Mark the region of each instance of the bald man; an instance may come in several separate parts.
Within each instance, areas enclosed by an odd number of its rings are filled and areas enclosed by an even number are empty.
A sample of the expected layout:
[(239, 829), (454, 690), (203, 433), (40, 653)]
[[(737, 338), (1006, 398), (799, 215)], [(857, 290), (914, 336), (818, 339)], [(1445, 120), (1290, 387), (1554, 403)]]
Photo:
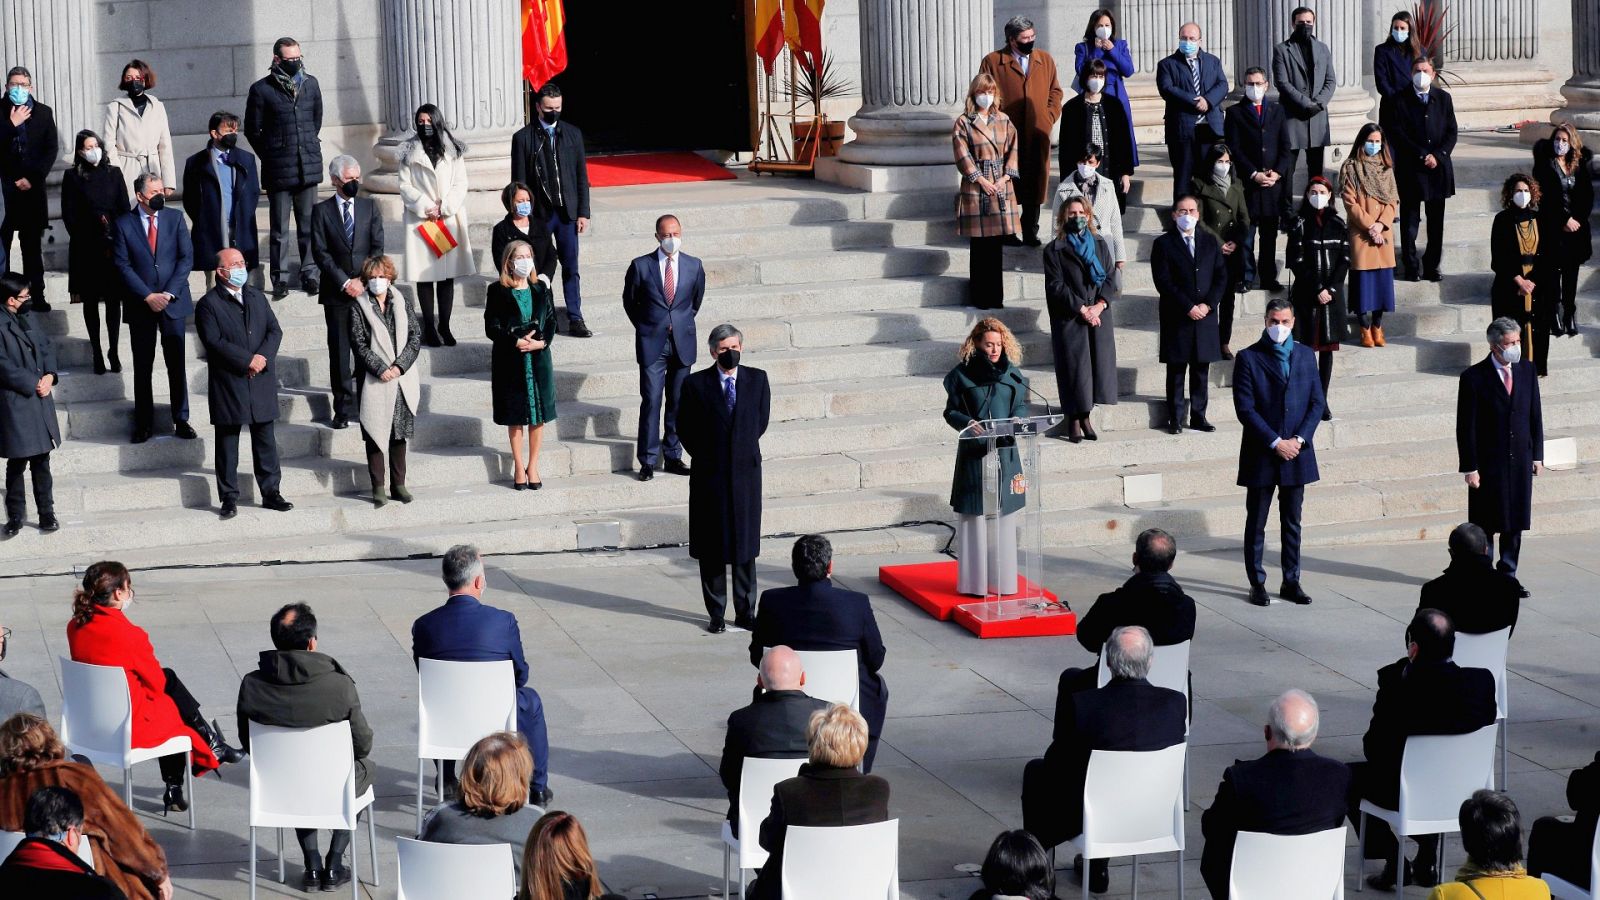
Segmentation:
[(807, 758), (806, 727), (813, 713), (828, 708), (829, 703), (808, 696), (801, 690), (806, 680), (798, 654), (788, 646), (778, 645), (768, 650), (760, 665), (756, 686), (762, 691), (751, 704), (730, 714), (719, 774), (730, 799), (729, 822), (737, 829), (739, 789), (744, 759), (748, 757), (798, 759)]
[(1340, 827), (1346, 814), (1352, 779), (1350, 768), (1343, 763), (1317, 755), (1310, 749), (1319, 729), (1319, 712), (1314, 699), (1302, 690), (1291, 689), (1272, 702), (1264, 732), (1268, 752), (1256, 760), (1238, 761), (1226, 770), (1212, 806), (1201, 815), (1205, 842), (1201, 866), (1202, 875), (1213, 898), (1227, 900), (1229, 873), (1236, 836), (1241, 830), (1279, 835), (1303, 835)]

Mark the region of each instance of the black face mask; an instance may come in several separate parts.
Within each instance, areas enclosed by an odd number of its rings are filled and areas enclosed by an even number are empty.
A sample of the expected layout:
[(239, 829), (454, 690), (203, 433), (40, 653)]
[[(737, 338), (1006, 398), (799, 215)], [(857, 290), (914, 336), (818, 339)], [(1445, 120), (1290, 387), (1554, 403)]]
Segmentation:
[(1314, 35), (1314, 24), (1300, 24), (1295, 26), (1295, 36), (1303, 41), (1308, 41), (1312, 39)]
[(293, 77), (301, 71), (303, 66), (303, 59), (283, 59), (279, 61), (279, 68), (286, 76)]
[(131, 98), (136, 98), (144, 94), (145, 90), (145, 84), (141, 81), (128, 81), (123, 84), (122, 88)]
[(717, 355), (717, 362), (719, 367), (725, 371), (730, 371), (734, 369), (738, 366), (740, 359), (740, 351), (737, 349), (730, 348), (722, 351)]
[(416, 130), (420, 137), (425, 138), (433, 138), (436, 132), (435, 125), (425, 123), (423, 124), (418, 124)]
[(561, 110), (545, 110), (540, 112), (542, 120), (547, 124), (553, 125), (557, 123), (561, 114)]
[(165, 204), (165, 197), (163, 193), (157, 193), (145, 203), (152, 212), (157, 212), (163, 209)]
[(360, 187), (360, 183), (359, 179), (354, 179), (346, 181), (340, 186), (339, 191), (341, 195), (347, 198), (352, 199), (356, 198)]
[(1024, 56), (1030, 56), (1035, 46), (1035, 42), (1030, 41), (1028, 42), (1019, 42), (1015, 45), (1017, 52)]
[(238, 136), (236, 132), (230, 132), (220, 136), (217, 141), (219, 147), (225, 151), (230, 151), (236, 148), (238, 141)]

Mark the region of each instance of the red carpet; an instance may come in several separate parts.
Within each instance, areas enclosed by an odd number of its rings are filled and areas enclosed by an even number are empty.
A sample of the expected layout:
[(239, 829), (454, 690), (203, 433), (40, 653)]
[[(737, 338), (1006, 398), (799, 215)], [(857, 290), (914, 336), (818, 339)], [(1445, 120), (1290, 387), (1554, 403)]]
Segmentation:
[[(880, 567), (880, 581), (940, 621), (952, 619), (981, 638), (1068, 635), (1075, 633), (1076, 617), (1070, 610), (1046, 607), (1041, 609), (1012, 600), (988, 602), (955, 592), (958, 562), (950, 561), (932, 563)], [(1058, 600), (1057, 596), (1046, 588), (1043, 594), (1051, 600)]]
[(673, 152), (669, 153), (650, 153), (592, 157), (587, 160), (589, 180), (592, 187), (604, 187), (682, 182), (730, 180), (736, 177), (733, 172), (693, 152)]

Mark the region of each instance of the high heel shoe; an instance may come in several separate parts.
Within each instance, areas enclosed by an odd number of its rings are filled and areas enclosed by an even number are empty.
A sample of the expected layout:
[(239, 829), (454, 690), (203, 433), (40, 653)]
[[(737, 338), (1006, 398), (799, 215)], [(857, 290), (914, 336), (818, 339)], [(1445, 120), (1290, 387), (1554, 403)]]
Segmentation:
[(536, 491), (542, 489), (542, 481), (529, 482), (529, 489)]
[(196, 717), (196, 721), (190, 723), (193, 728), (205, 741), (208, 747), (221, 764), (238, 764), (247, 758), (245, 751), (228, 745), (223, 738), (220, 727), (215, 719), (209, 722), (200, 717)]
[(116, 350), (114, 348), (109, 354), (109, 371), (113, 373), (120, 373), (122, 369), (120, 358)]
[(163, 796), (163, 817), (172, 812), (186, 812), (190, 806), (183, 794), (182, 783), (166, 784)]
[(106, 374), (107, 368), (102, 354), (98, 351), (95, 351), (93, 361), (93, 374), (100, 375)]
[(456, 346), (457, 342), (447, 325), (438, 327), (438, 336), (441, 343), (445, 346)]
[(1096, 441), (1098, 436), (1091, 424), (1089, 418), (1086, 417), (1081, 420), (1081, 425), (1084, 439), (1092, 441)]
[(514, 482), (514, 489), (518, 491), (523, 491), (528, 489), (528, 482)]
[(1076, 444), (1081, 442), (1083, 437), (1080, 420), (1074, 419), (1070, 422), (1068, 434), (1066, 438), (1068, 442)]

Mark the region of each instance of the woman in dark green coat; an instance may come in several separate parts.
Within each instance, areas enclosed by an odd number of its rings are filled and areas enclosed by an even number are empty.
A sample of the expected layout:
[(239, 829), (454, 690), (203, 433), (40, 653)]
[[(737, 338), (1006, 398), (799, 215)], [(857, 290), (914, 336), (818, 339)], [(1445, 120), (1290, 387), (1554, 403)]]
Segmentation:
[(1227, 281), (1219, 309), (1218, 327), (1223, 359), (1233, 359), (1230, 344), (1236, 293), (1242, 288), (1245, 262), (1249, 250), (1247, 244), (1251, 220), (1242, 182), (1234, 173), (1229, 149), (1225, 143), (1216, 143), (1206, 152), (1205, 162), (1191, 179), (1190, 190), (1198, 200), (1202, 224), (1217, 237), (1225, 257)]
[(549, 346), (556, 332), (553, 297), (547, 276), (535, 273), (534, 253), (530, 243), (515, 240), (508, 245), (500, 262), (501, 278), (488, 286), (485, 310), (486, 335), (492, 341), (491, 380), (494, 423), (507, 426), (514, 464), (514, 489), (537, 490), (543, 486), (537, 468), (544, 424), (556, 419), (554, 371)]
[[(999, 456), (999, 523), (992, 545), (984, 507), (986, 440), (959, 440), (950, 505), (960, 517), (957, 531), (959, 564), (958, 593), (977, 596), (1014, 594), (1017, 590), (1016, 522), (1012, 515), (1024, 506), (1029, 485), (1023, 475), (1014, 439), (1004, 437), (996, 442)], [(985, 318), (978, 322), (959, 350), (961, 363), (947, 374), (943, 382), (947, 397), (944, 418), (951, 427), (962, 431), (977, 421), (1028, 416), (1028, 381), (1020, 372), (1021, 350), (1016, 338), (998, 318)]]

